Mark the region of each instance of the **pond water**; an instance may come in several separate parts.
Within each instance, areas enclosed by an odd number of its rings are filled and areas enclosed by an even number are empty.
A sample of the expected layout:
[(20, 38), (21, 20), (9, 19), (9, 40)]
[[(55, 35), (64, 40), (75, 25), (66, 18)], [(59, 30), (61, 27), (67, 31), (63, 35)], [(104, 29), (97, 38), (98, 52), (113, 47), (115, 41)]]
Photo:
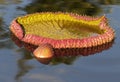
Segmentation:
[[(0, 82), (74, 82), (89, 82), (119, 82), (120, 80), (120, 49), (119, 51), (120, 45), (120, 35), (119, 37), (120, 29), (120, 1), (118, 0), (76, 0), (72, 1), (66, 0), (58, 0), (60, 1), (54, 0), (0, 0)], [(93, 16), (100, 16), (105, 14), (108, 19), (109, 19), (109, 23), (115, 31), (116, 35), (114, 42), (111, 47), (108, 48), (98, 53), (95, 53), (88, 56), (79, 56), (67, 58), (59, 58), (54, 60), (54, 61), (47, 65), (43, 64), (39, 62), (33, 57), (32, 57), (30, 52), (23, 48), (20, 48), (11, 40), (9, 28), (11, 22), (14, 18), (30, 13), (38, 12), (42, 12), (45, 11), (55, 11), (72, 12), (80, 14), (85, 14)]]

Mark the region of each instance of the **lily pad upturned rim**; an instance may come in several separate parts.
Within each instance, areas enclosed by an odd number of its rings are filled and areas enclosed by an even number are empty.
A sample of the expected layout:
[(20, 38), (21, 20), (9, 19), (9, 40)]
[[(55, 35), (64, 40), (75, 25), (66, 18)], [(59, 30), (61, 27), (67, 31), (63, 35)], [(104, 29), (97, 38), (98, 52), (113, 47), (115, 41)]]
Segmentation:
[[(104, 44), (105, 43), (109, 42), (113, 40), (115, 35), (114, 32), (114, 31), (107, 23), (106, 17), (104, 16), (103, 15), (103, 20), (101, 21), (100, 22), (99, 26), (100, 28), (105, 30), (105, 32), (101, 34), (94, 36), (89, 37), (81, 39), (69, 39), (57, 40), (52, 38), (48, 38), (44, 37), (31, 34), (24, 34), (23, 27), (17, 22), (17, 18), (13, 20), (11, 24), (10, 29), (15, 35), (17, 37), (21, 40), (28, 43), (36, 45), (41, 45), (39, 44), (47, 43), (51, 44), (54, 48), (78, 48), (91, 47)], [(76, 19), (89, 21), (92, 20), (90, 21), (95, 20), (99, 19), (98, 18), (88, 17), (89, 16), (84, 16), (68, 13), (66, 14), (69, 14), (72, 18), (72, 16), (75, 17), (76, 17)], [(29, 14), (31, 15), (26, 15), (29, 16), (34, 14)], [(38, 14), (42, 14), (40, 13), (35, 13)], [(52, 13), (55, 14), (57, 13)], [(27, 16), (22, 16), (25, 17)], [(49, 13), (48, 11), (47, 13)], [(57, 14), (59, 14), (58, 12)], [(64, 14), (63, 12), (62, 14)]]

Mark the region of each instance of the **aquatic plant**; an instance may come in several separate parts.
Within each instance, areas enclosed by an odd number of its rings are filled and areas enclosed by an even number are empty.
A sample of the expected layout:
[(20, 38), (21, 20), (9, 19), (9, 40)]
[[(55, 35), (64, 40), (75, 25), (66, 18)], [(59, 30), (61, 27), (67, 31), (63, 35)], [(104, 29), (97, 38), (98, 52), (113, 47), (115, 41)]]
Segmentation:
[(30, 14), (25, 16), (19, 17), (13, 20), (11, 24), (10, 29), (14, 35), (22, 41), (26, 43), (32, 44), (36, 46), (39, 46), (43, 44), (49, 44), (54, 48), (60, 49), (61, 48), (83, 48), (92, 47), (104, 44), (110, 42), (114, 39), (115, 36), (114, 31), (108, 24), (108, 21), (106, 17), (105, 16), (97, 17), (83, 16), (76, 14), (70, 13), (54, 12), (56, 13), (50, 12), (43, 12), (45, 13), (40, 13)]

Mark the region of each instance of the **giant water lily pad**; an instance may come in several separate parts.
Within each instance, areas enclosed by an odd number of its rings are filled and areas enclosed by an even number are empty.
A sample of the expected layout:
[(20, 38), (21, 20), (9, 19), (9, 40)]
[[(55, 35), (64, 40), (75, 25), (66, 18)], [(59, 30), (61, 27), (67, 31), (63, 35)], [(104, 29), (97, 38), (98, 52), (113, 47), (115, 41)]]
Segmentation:
[[(114, 39), (115, 33), (114, 35), (114, 30), (108, 25), (108, 21), (106, 17), (105, 16), (97, 17), (82, 16), (77, 14), (69, 13), (55, 12), (57, 13), (49, 12), (45, 12), (43, 13), (39, 13), (31, 14), (24, 16), (19, 17), (13, 20), (11, 24), (10, 29), (15, 36), (20, 40), (26, 43), (33, 44), (31, 45), (39, 46), (43, 44), (49, 44), (54, 48), (59, 49), (64, 48), (62, 49), (71, 48), (85, 48), (97, 46), (102, 45), (106, 43), (110, 42)], [(49, 52), (49, 53), (43, 53), (46, 54), (50, 54), (50, 51), (48, 50), (52, 47), (48, 46), (45, 46), (41, 49), (46, 48), (43, 50)], [(39, 51), (41, 51), (40, 49)]]
[(67, 13), (54, 13), (49, 12), (45, 13), (40, 13), (32, 14), (16, 18), (12, 23), (10, 28), (11, 30), (19, 39), (24, 41), (35, 45), (39, 45), (43, 43), (50, 43), (53, 47), (58, 48), (74, 48), (78, 47), (79, 48), (84, 47), (88, 47), (100, 45), (105, 43), (106, 42), (110, 42), (114, 37), (114, 32), (112, 28), (107, 24), (107, 20), (105, 16), (99, 17), (93, 17), (83, 16), (75, 14)]

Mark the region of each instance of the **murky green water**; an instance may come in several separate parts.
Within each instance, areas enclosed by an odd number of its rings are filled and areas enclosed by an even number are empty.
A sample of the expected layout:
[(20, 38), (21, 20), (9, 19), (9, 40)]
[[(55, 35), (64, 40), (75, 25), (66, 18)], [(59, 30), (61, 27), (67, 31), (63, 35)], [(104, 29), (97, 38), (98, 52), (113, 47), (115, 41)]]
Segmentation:
[[(104, 82), (119, 82), (120, 78), (120, 49), (119, 51), (120, 45), (120, 35), (119, 37), (120, 29), (120, 1), (118, 0), (76, 0), (72, 1), (68, 0), (58, 0), (60, 1), (54, 0), (0, 0), (0, 82), (74, 82)], [(11, 40), (10, 35), (9, 29), (10, 23), (16, 17), (24, 15), (28, 13), (40, 12), (44, 12), (42, 11), (55, 11), (72, 12), (80, 14), (85, 14), (90, 15), (97, 16), (105, 14), (106, 16), (109, 20), (109, 24), (115, 29), (116, 35), (115, 41), (109, 49), (104, 50), (101, 52), (89, 55), (90, 56), (81, 56), (66, 58), (62, 58), (56, 59), (49, 64), (50, 65), (45, 65), (39, 62), (34, 58), (31, 56), (32, 54), (23, 48), (19, 48), (19, 47), (15, 45), (15, 43)]]

